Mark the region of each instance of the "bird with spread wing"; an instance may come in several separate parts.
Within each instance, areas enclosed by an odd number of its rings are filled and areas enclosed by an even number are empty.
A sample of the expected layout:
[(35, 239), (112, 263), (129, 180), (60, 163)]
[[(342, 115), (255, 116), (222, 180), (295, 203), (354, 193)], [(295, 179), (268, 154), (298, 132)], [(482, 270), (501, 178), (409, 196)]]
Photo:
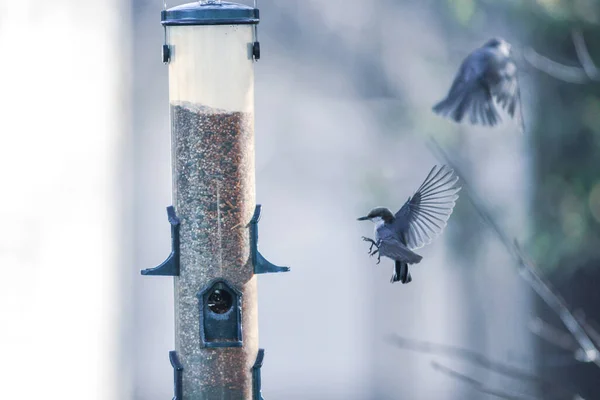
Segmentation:
[(459, 124), (468, 113), (471, 124), (494, 126), (501, 121), (500, 115), (497, 109), (497, 105), (504, 109), (513, 118), (517, 121), (522, 132), (525, 128), (522, 113), (521, 98), (516, 65), (512, 57), (511, 44), (500, 38), (493, 38), (472, 52), (464, 59), (445, 99), (433, 106), (433, 110), (437, 115), (448, 116)]
[(395, 263), (394, 273), (391, 279), (392, 283), (400, 281), (404, 284), (411, 282), (412, 278), (408, 270), (408, 265), (419, 263), (423, 258), (413, 251), (428, 244), (442, 232), (453, 210), (461, 187), (457, 186), (458, 178), (452, 169), (445, 165), (440, 167), (434, 166), (425, 180), (417, 190), (395, 215), (386, 207), (376, 207), (358, 221), (369, 220), (375, 224), (375, 240), (366, 237), (362, 239), (371, 243), (368, 253), (372, 256), (378, 253), (378, 265), (382, 256), (392, 259)]

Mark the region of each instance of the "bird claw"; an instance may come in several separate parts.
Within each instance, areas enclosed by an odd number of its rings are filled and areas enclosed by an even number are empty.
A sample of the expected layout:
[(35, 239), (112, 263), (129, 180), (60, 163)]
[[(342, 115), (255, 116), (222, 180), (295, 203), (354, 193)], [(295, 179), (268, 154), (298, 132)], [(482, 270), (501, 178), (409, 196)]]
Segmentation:
[(376, 243), (373, 239), (369, 238), (363, 236), (362, 239), (364, 241), (370, 242), (371, 243), (370, 247), (368, 251), (369, 254), (371, 254), (372, 249), (374, 246), (378, 248), (377, 244)]
[[(378, 253), (378, 260), (376, 264), (380, 264), (381, 253), (379, 253), (379, 244), (382, 242), (376, 242), (372, 239), (362, 236), (363, 241), (371, 242), (371, 245), (368, 251), (369, 255), (373, 256)], [(373, 247), (377, 248), (373, 251), (372, 252)]]
[(373, 256), (378, 253), (378, 257), (377, 261), (378, 260), (376, 264), (379, 264), (380, 263), (381, 253), (379, 253), (379, 248), (378, 250), (377, 248), (376, 250), (370, 253), (370, 256)]

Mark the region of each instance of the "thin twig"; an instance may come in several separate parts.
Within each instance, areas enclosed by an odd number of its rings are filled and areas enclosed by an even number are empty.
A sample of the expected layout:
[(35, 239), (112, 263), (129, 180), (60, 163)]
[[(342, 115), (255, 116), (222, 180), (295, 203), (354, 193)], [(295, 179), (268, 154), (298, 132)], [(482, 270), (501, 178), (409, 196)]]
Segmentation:
[(540, 398), (522, 394), (506, 392), (488, 387), (484, 383), (452, 369), (448, 367), (446, 367), (435, 361), (432, 361), (432, 368), (453, 378), (464, 382), (470, 385), (475, 389), (482, 393), (488, 394), (499, 398), (511, 400), (543, 400)]
[(579, 347), (577, 343), (570, 334), (556, 328), (541, 319), (542, 318), (537, 317), (530, 321), (529, 327), (532, 333), (551, 344), (561, 349), (573, 352), (577, 351)]
[(564, 301), (556, 292), (547, 281), (542, 278), (534, 264), (521, 249), (516, 240), (511, 241), (508, 236), (499, 226), (477, 195), (473, 187), (468, 182), (457, 166), (435, 140), (431, 138), (430, 146), (434, 152), (438, 153), (456, 172), (461, 179), (464, 193), (476, 211), (495, 233), (506, 248), (516, 259), (519, 266), (520, 275), (553, 311), (557, 313), (565, 326), (580, 346), (577, 357), (580, 361), (593, 363), (600, 367), (600, 352), (582, 326), (573, 315)]
[(592, 320), (587, 319), (585, 313), (581, 310), (577, 310), (573, 313), (575, 317), (578, 321), (584, 328), (592, 340), (595, 344), (597, 348), (600, 346), (600, 328), (596, 322)]
[(537, 361), (537, 365), (541, 368), (564, 368), (576, 366), (582, 364), (571, 354), (567, 355), (549, 354), (545, 354)]
[(579, 61), (590, 80), (597, 80), (600, 76), (599, 72), (595, 64), (592, 59), (588, 50), (582, 33), (580, 29), (573, 29), (571, 33), (572, 38), (574, 45)]
[(528, 381), (538, 385), (542, 391), (546, 399), (573, 399), (572, 390), (553, 382), (548, 381), (525, 370), (512, 366), (491, 360), (483, 354), (456, 346), (452, 346), (405, 338), (398, 335), (390, 335), (389, 340), (395, 346), (404, 349), (435, 355), (444, 355), (463, 360), (468, 361), (483, 368), (507, 377), (523, 381)]

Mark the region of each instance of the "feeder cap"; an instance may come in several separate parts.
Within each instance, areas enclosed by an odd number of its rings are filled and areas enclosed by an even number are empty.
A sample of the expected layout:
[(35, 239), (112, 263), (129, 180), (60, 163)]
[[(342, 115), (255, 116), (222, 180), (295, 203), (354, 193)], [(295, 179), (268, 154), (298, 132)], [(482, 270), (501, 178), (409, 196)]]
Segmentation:
[(259, 10), (245, 5), (224, 1), (196, 1), (167, 9), (161, 12), (161, 23), (166, 26), (181, 25), (228, 25), (255, 24), (259, 24)]

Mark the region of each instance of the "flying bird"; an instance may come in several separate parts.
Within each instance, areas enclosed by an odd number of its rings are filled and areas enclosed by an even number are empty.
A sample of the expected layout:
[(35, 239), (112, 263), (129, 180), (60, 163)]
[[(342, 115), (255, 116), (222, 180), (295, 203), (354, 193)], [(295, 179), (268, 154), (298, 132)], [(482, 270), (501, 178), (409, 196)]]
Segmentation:
[(522, 113), (520, 91), (517, 74), (517, 67), (512, 57), (511, 44), (500, 38), (493, 38), (469, 54), (462, 63), (458, 72), (455, 77), (447, 96), (433, 107), (433, 111), (438, 115), (447, 116), (460, 123), (467, 113), (472, 124), (494, 126), (502, 120), (497, 109), (497, 105), (503, 108), (519, 125), (523, 133), (525, 128)]
[(452, 169), (445, 165), (440, 167), (436, 165), (431, 170), (424, 181), (414, 194), (395, 214), (385, 207), (377, 207), (371, 210), (366, 216), (358, 218), (359, 221), (370, 220), (375, 224), (374, 240), (363, 236), (364, 241), (370, 242), (369, 254), (372, 256), (378, 253), (378, 265), (382, 256), (392, 259), (395, 263), (394, 273), (391, 279), (392, 283), (400, 281), (404, 284), (411, 282), (412, 278), (407, 265), (419, 263), (423, 258), (413, 251), (428, 244), (441, 233), (451, 215), (461, 187), (456, 185), (459, 179)]

